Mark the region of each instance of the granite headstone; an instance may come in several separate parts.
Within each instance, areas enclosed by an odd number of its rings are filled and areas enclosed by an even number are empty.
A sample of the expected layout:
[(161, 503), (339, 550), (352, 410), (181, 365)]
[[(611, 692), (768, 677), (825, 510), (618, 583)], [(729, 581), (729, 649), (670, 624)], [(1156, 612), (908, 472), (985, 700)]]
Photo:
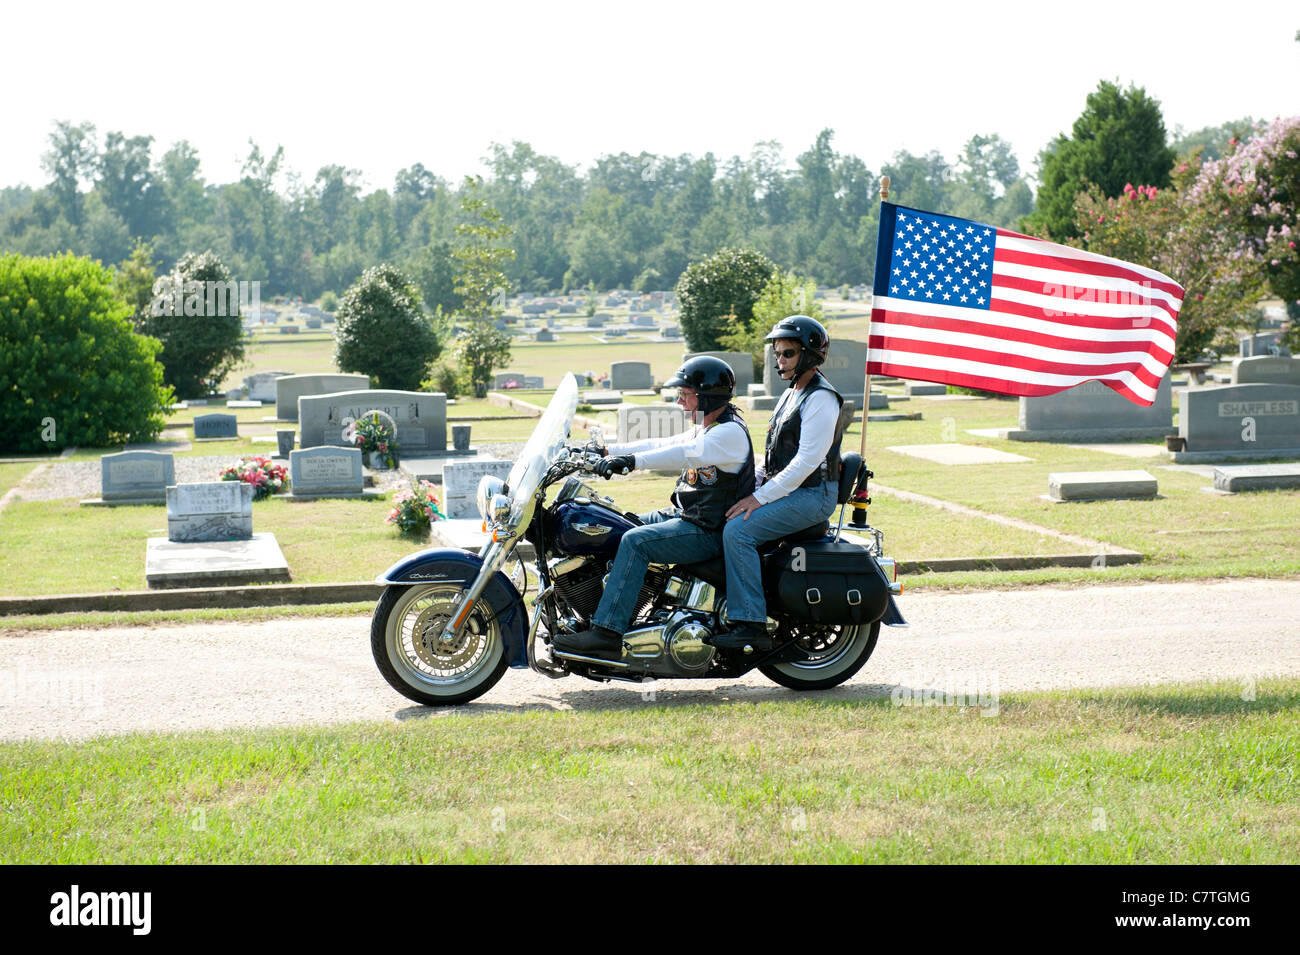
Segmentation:
[(397, 443), (403, 456), (417, 455), (423, 452), (443, 452), (446, 448), (446, 396), (442, 393), (413, 392), (390, 390), (368, 390), (299, 397), (299, 444), (303, 449), (327, 444), (349, 446), (342, 433), (345, 427), (372, 409), (389, 415), (395, 422)]
[(142, 450), (106, 454), (101, 457), (101, 500), (128, 503), (164, 503), (166, 499), (166, 488), (175, 483), (173, 453)]
[(276, 378), (275, 385), (276, 417), (285, 420), (297, 420), (298, 414), (297, 402), (300, 397), (360, 390), (369, 388), (369, 376), (356, 374), (300, 374)]
[(200, 542), (250, 539), (252, 535), (252, 485), (239, 481), (214, 482), (172, 485), (166, 489), (168, 532), (168, 540), (175, 542)]
[(292, 451), (289, 455), (290, 463), (291, 496), (300, 498), (358, 495), (364, 492), (364, 478), (362, 466), (362, 453), (360, 449), (329, 446), (321, 446)]
[(478, 487), (482, 476), (489, 475), (504, 479), (508, 477), (514, 462), (501, 460), (478, 460), (474, 461), (449, 461), (443, 468), (443, 507), (449, 519), (479, 518), (476, 499)]

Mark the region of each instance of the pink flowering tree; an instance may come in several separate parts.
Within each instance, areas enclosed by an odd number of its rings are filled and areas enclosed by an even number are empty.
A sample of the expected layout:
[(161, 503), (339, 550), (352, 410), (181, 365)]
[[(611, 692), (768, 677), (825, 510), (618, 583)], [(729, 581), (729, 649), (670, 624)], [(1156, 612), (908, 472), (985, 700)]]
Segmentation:
[(1126, 184), (1120, 196), (1108, 199), (1095, 185), (1076, 197), (1075, 212), (1080, 238), (1071, 243), (1098, 253), (1159, 270), (1184, 286), (1185, 294), (1179, 316), (1175, 352), (1175, 362), (1194, 361), (1218, 339), (1221, 346), (1231, 345), (1231, 329), (1248, 327), (1253, 321), (1253, 305), (1265, 293), (1266, 281), (1261, 265), (1234, 216), (1221, 214), (1217, 206), (1195, 191), (1203, 171), (1196, 157), (1180, 161), (1172, 174), (1173, 188), (1162, 190), (1149, 186)]
[(1297, 217), (1300, 206), (1300, 115), (1277, 119), (1246, 142), (1230, 141), (1228, 152), (1222, 159), (1205, 164), (1191, 190), (1192, 198), (1225, 220), (1241, 238), (1244, 248), (1259, 262), (1272, 293), (1284, 301), (1293, 323), (1288, 337), (1293, 347), (1300, 345), (1300, 237), (1297, 233)]

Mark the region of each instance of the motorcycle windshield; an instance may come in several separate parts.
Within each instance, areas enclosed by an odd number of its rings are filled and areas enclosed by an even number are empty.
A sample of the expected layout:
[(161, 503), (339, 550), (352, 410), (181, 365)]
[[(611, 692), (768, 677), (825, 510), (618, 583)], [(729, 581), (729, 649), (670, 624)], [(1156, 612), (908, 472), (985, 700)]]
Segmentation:
[(550, 463), (564, 447), (568, 439), (572, 419), (578, 403), (578, 386), (574, 374), (568, 373), (564, 377), (509, 474), (507, 484), (513, 504), (512, 523), (519, 527), (530, 515), (532, 499)]

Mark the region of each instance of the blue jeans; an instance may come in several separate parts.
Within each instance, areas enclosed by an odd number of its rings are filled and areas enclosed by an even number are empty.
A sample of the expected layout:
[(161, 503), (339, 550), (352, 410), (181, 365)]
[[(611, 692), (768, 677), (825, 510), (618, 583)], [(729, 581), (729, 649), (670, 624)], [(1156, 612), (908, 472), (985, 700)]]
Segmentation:
[(746, 622), (761, 626), (765, 624), (767, 617), (757, 545), (802, 530), (830, 517), (837, 505), (837, 485), (825, 481), (817, 486), (797, 489), (780, 499), (760, 506), (745, 517), (738, 515), (727, 522), (723, 530), (727, 583), (727, 618), (732, 624)]
[(604, 591), (592, 620), (593, 624), (620, 633), (626, 632), (637, 605), (637, 600), (649, 563), (691, 563), (717, 557), (722, 553), (721, 533), (707, 531), (675, 515), (675, 508), (639, 515), (645, 523), (628, 530), (621, 539), (609, 578), (609, 584)]

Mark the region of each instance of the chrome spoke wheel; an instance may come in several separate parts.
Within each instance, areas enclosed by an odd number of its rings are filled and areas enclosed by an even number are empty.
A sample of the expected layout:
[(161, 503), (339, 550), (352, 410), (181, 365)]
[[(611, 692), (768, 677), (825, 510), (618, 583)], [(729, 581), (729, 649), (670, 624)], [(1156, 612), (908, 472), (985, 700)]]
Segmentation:
[(448, 633), (451, 617), (464, 586), (461, 582), (392, 588), (381, 597), (372, 626), (372, 648), (378, 666), (390, 684), (411, 699), (430, 704), (462, 702), (480, 695), (497, 682), (505, 668), (504, 638), (497, 616), (486, 600), (480, 600), (457, 638)]

